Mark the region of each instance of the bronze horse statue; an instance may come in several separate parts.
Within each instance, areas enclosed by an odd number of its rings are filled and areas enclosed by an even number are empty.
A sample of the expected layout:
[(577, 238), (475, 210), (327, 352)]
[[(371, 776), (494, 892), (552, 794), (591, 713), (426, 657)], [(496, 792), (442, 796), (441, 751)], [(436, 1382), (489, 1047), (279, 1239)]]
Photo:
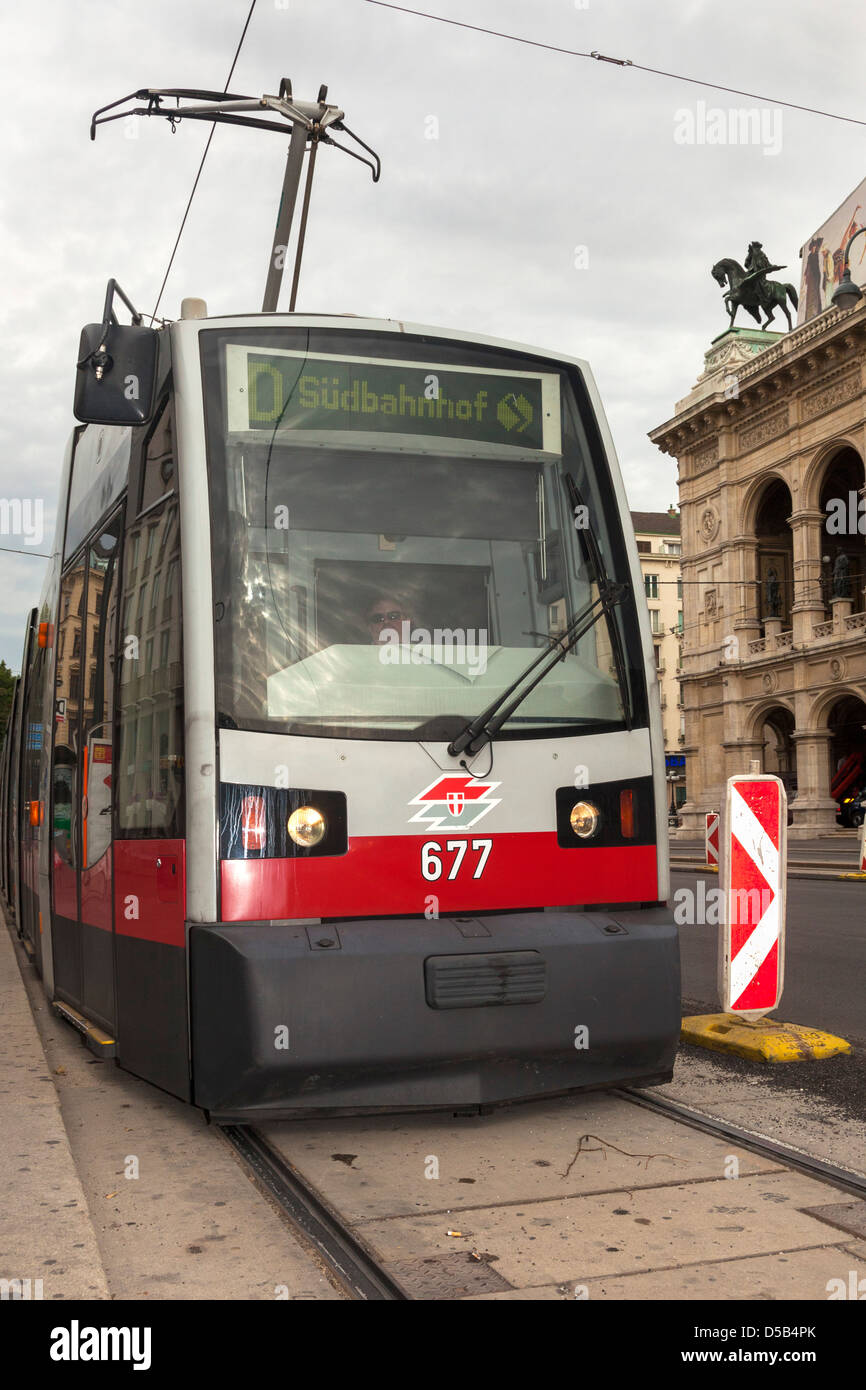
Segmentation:
[[(724, 299), (730, 315), (729, 328), (733, 326), (738, 307), (743, 307), (752, 315), (763, 329), (767, 328), (774, 316), (776, 308), (781, 308), (787, 321), (789, 331), (793, 326), (787, 303), (789, 297), (795, 309), (798, 307), (798, 295), (793, 285), (766, 280), (760, 272), (747, 272), (736, 260), (725, 258), (716, 263), (710, 272), (720, 286), (728, 286)], [(765, 322), (760, 324), (761, 311), (767, 315)]]

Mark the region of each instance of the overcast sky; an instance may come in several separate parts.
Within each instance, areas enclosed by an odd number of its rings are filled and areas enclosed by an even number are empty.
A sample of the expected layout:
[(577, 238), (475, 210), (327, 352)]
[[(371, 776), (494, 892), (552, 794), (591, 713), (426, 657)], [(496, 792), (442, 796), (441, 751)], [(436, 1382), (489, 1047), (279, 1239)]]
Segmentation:
[[(866, 173), (866, 128), (746, 100), (634, 70), (528, 47), (351, 0), (259, 0), (231, 86), (236, 93), (276, 93), (280, 76), (291, 76), (296, 95), (313, 99), (323, 80), (355, 130), (382, 155), (383, 175), (375, 187), (364, 167), (325, 147), (319, 156), (298, 309), (378, 315), (509, 338), (588, 359), (598, 380), (634, 509), (663, 510), (676, 498), (675, 468), (645, 437), (695, 382), (708, 344), (727, 324), (709, 266), (726, 255), (742, 261), (753, 238), (800, 288), (798, 249)], [(80, 327), (100, 317), (106, 279), (113, 274), (142, 311), (151, 311), (209, 127), (187, 121), (173, 136), (166, 121), (117, 122), (89, 141), (91, 111), (141, 86), (223, 87), (250, 0), (50, 0), (13, 8), (7, 0), (0, 23), (3, 123), (0, 145), (0, 325), (0, 498), (42, 501), (48, 537), (53, 530), (63, 449), (70, 430), (74, 367)], [(866, 23), (862, 0), (840, 0), (820, 9), (807, 0), (548, 0), (423, 0), (419, 8), (557, 45), (592, 51), (864, 119), (863, 56)], [(213, 314), (259, 309), (287, 143), (278, 135), (218, 128), (161, 308), (174, 318), (184, 295), (204, 296)], [(32, 555), (0, 555), (0, 656), (18, 671), (26, 611), (37, 602), (45, 563)], [(686, 110), (700, 127), (701, 106), (763, 109), (765, 138), (755, 144), (682, 143)], [(21, 537), (0, 535), (0, 547), (21, 546)]]

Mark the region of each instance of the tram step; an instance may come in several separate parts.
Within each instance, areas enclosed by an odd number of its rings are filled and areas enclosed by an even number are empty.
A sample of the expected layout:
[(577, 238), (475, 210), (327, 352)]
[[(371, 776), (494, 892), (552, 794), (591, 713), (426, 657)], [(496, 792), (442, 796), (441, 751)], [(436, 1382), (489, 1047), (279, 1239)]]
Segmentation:
[(87, 1047), (97, 1056), (103, 1058), (113, 1058), (116, 1054), (116, 1041), (84, 1016), (76, 1009), (63, 1001), (56, 1000), (51, 1004), (54, 1011), (68, 1022), (80, 1032)]

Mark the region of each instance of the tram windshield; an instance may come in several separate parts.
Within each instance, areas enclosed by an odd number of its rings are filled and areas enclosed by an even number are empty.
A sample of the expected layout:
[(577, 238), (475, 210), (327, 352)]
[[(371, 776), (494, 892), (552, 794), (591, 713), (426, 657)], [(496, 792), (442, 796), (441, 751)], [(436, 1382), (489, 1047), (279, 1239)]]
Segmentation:
[[(425, 739), (449, 738), (494, 700), (599, 592), (576, 526), (592, 527), (608, 579), (629, 579), (611, 479), (579, 378), (549, 362), (453, 341), (326, 328), (202, 332), (211, 497), (218, 709), (221, 725), (325, 736)], [(505, 722), (500, 737), (551, 735), (645, 722), (634, 597), (630, 596), (559, 661)], [(586, 506), (575, 516), (569, 474)]]

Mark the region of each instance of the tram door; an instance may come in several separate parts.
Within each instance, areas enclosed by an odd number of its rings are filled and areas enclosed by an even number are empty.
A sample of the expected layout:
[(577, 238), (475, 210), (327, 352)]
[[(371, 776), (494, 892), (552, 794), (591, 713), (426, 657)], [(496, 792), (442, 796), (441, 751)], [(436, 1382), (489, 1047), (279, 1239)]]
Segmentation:
[(37, 645), (37, 615), (34, 609), (30, 616), (23, 660), (20, 692), (22, 733), (18, 770), (19, 788), (14, 789), (13, 813), (17, 818), (18, 832), (17, 899), (12, 902), (18, 912), (18, 930), (33, 950), (38, 970), (42, 971), (42, 946), (38, 888), (39, 843), (44, 830), (41, 823), (44, 819), (44, 791), (39, 787), (44, 732), (42, 704), (44, 671), (47, 647)]
[(93, 1021), (113, 1032), (115, 1024), (112, 888), (112, 812), (114, 687), (118, 589), (118, 557), (122, 516), (118, 513), (85, 547), (62, 576), (57, 628), (57, 712), (53, 763), (52, 846), (54, 905), (54, 962), (56, 994)]

